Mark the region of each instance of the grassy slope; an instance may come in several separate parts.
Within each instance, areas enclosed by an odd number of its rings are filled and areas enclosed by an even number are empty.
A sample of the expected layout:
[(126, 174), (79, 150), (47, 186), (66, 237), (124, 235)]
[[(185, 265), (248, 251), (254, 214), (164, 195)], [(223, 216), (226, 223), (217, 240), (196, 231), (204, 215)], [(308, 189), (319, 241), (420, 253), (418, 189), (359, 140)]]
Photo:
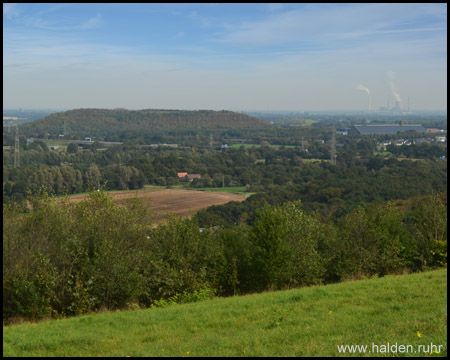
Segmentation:
[[(447, 347), (447, 269), (402, 276), (388, 276), (383, 278), (252, 295), (216, 299), (192, 304), (178, 305), (166, 308), (99, 314), (68, 319), (10, 326), (3, 329), (3, 356), (340, 356), (336, 345), (347, 344), (388, 344), (418, 345), (441, 344)], [(438, 355), (446, 355), (446, 349)]]

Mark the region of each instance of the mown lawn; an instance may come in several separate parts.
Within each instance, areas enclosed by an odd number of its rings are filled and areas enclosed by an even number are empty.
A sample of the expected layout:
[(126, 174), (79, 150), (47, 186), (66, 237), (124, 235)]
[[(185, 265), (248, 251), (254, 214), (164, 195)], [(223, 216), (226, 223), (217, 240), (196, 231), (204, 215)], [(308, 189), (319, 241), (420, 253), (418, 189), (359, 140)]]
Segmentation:
[[(447, 356), (447, 270), (443, 269), (418, 274), (395, 276), (306, 288), (227, 298), (221, 298), (190, 304), (179, 305), (163, 308), (97, 314), (34, 324), (26, 323), (3, 328), (3, 356), (228, 356), (431, 356)], [(416, 349), (421, 345), (442, 345), (440, 353), (363, 353), (343, 354), (338, 351), (338, 345), (368, 345), (371, 351), (373, 343), (379, 347), (386, 344), (411, 345)]]

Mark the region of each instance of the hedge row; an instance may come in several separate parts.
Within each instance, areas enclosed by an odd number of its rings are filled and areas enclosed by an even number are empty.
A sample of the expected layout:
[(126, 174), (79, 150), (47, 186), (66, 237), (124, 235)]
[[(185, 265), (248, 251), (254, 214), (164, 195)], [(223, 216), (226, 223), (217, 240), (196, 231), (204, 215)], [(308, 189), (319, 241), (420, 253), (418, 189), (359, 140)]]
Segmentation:
[(74, 315), (105, 309), (159, 306), (168, 302), (185, 302), (213, 295), (224, 296), (342, 281), (369, 276), (420, 270), (447, 265), (447, 207), (441, 196), (433, 196), (419, 202), (409, 210), (403, 211), (390, 204), (364, 206), (347, 215), (338, 225), (321, 223), (313, 217), (305, 214), (299, 202), (287, 203), (281, 206), (266, 205), (259, 211), (257, 221), (251, 226), (242, 225), (224, 228), (200, 229), (196, 220), (171, 217), (163, 224), (156, 227), (145, 205), (138, 198), (119, 203), (115, 202), (103, 191), (94, 191), (82, 202), (71, 202), (66, 198), (55, 198), (43, 193), (31, 201), (27, 213), (5, 204), (3, 210), (3, 320), (7, 323), (18, 317), (34, 320), (46, 317), (58, 317)]

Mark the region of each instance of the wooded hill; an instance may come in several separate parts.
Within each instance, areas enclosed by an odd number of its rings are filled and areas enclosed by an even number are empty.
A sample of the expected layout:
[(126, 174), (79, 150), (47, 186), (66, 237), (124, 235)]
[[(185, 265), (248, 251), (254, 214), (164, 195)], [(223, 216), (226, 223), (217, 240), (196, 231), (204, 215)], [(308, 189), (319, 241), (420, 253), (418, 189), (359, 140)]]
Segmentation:
[(185, 131), (199, 131), (225, 129), (243, 129), (269, 127), (267, 123), (254, 117), (239, 113), (228, 111), (222, 111), (200, 110), (196, 111), (176, 110), (158, 110), (150, 109), (134, 111), (123, 109), (77, 109), (59, 113), (56, 113), (23, 126), (22, 132), (29, 137), (54, 137), (64, 133), (71, 137), (89, 136), (101, 137), (116, 136), (120, 137), (134, 135), (140, 135), (170, 131), (178, 133)]

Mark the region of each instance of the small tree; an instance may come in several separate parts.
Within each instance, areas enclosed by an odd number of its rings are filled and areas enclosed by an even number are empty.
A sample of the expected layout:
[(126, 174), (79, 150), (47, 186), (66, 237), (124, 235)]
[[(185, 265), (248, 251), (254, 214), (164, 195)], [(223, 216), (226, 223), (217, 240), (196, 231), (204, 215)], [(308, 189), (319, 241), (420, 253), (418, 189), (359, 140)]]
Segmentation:
[(263, 290), (269, 288), (280, 288), (286, 286), (300, 286), (314, 284), (321, 282), (324, 271), (320, 256), (317, 250), (318, 242), (321, 235), (321, 225), (303, 212), (300, 208), (300, 202), (285, 204), (279, 207), (267, 205), (258, 213), (258, 219), (251, 229), (249, 238), (254, 247), (254, 251), (252, 261), (256, 290)]
[(339, 279), (377, 274), (382, 276), (389, 273), (395, 273), (403, 267), (404, 263), (402, 254), (404, 250), (403, 244), (406, 234), (402, 221), (404, 215), (402, 211), (394, 208), (393, 204), (389, 203), (385, 205), (378, 205), (372, 204), (365, 207), (361, 207), (348, 214), (339, 224), (339, 236), (332, 247), (334, 252), (335, 268)]
[(78, 145), (74, 143), (69, 143), (67, 147), (67, 153), (72, 154), (74, 154), (78, 152)]
[(434, 195), (419, 202), (408, 214), (408, 224), (413, 235), (415, 252), (412, 261), (418, 269), (429, 267), (438, 267), (447, 265), (447, 207), (439, 196)]

